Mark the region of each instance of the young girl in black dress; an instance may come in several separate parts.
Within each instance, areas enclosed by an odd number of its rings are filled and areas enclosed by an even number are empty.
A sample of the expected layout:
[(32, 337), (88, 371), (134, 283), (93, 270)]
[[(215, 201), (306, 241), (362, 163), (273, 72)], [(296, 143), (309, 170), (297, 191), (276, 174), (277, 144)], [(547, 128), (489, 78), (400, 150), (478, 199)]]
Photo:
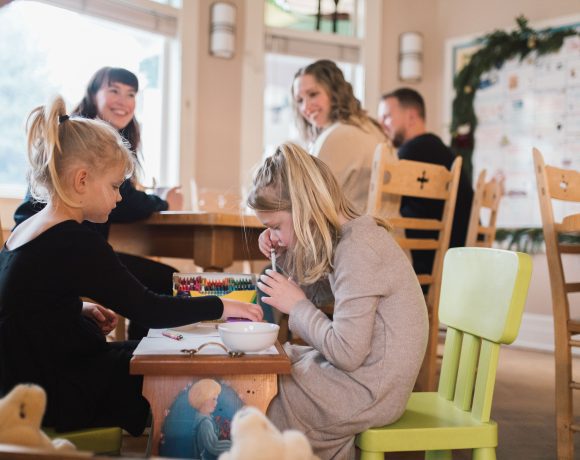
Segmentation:
[[(140, 283), (119, 260), (110, 245), (96, 232), (81, 224), (84, 220), (103, 224), (121, 199), (120, 187), (133, 170), (133, 156), (116, 129), (106, 122), (66, 115), (64, 100), (59, 97), (48, 107), (39, 107), (30, 114), (28, 126), (29, 184), (32, 195), (47, 205), (16, 228), (0, 252), (0, 395), (19, 383), (30, 382), (39, 384), (47, 391), (48, 401), (44, 424), (62, 431), (101, 426), (119, 426), (138, 436), (144, 429), (149, 409), (147, 401), (141, 396), (142, 377), (129, 374), (129, 362), (136, 342), (106, 343), (104, 336), (115, 326), (116, 312), (147, 327), (173, 327), (202, 320), (216, 319), (231, 316), (260, 320), (263, 313), (258, 306), (211, 296), (195, 298), (175, 297), (155, 294)], [(81, 297), (93, 298), (98, 304), (83, 304)]]
[[(134, 159), (136, 170), (140, 169), (141, 132), (139, 124), (135, 116), (137, 94), (139, 90), (139, 81), (134, 73), (124, 68), (104, 67), (96, 72), (88, 83), (82, 101), (73, 109), (72, 114), (92, 119), (101, 119), (113, 126), (128, 143)], [(110, 223), (127, 223), (145, 219), (155, 212), (169, 210), (181, 210), (183, 205), (183, 197), (178, 186), (171, 188), (164, 197), (146, 193), (137, 187), (137, 174), (133, 174), (119, 187), (122, 200), (111, 213), (107, 222), (98, 223), (84, 222), (99, 233), (107, 240)], [(131, 254), (117, 253), (120, 260), (137, 279), (151, 290), (159, 294), (172, 294), (172, 276), (177, 270), (169, 265)], [(14, 212), (14, 220), (17, 225), (41, 210), (45, 204), (34, 200), (28, 192), (23, 202)], [(147, 334), (147, 328), (131, 320), (128, 329), (128, 339), (139, 339)]]

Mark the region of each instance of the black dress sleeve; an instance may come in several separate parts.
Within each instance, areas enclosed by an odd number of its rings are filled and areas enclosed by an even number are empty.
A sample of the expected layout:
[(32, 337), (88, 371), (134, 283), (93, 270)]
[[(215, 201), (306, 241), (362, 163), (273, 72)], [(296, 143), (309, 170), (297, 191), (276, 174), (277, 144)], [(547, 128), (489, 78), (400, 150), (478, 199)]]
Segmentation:
[(113, 210), (109, 217), (109, 222), (124, 223), (145, 219), (155, 212), (168, 210), (169, 205), (166, 201), (155, 195), (151, 195), (136, 189), (129, 178), (120, 186), (120, 191), (122, 199)]
[(220, 298), (215, 296), (197, 297), (192, 298), (157, 294), (142, 285), (120, 262), (110, 245), (95, 233), (80, 227), (79, 231), (71, 232), (70, 266), (78, 267), (72, 276), (77, 279), (70, 281), (79, 288), (78, 294), (82, 297), (88, 297), (126, 317), (134, 320), (143, 326), (156, 328), (173, 327), (198, 321), (217, 319), (223, 315), (223, 304)]

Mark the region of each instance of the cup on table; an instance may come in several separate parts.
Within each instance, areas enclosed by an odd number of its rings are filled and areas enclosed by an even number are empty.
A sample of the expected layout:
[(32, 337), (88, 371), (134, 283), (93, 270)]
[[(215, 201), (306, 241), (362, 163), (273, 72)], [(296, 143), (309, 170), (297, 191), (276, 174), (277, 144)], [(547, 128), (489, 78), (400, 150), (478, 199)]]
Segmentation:
[(172, 187), (166, 186), (158, 186), (153, 189), (153, 193), (161, 198), (165, 200), (168, 192)]
[(219, 212), (234, 213), (239, 213), (241, 208), (242, 198), (240, 193), (231, 191), (231, 189), (222, 189), (206, 187), (198, 187), (194, 180), (191, 180), (191, 207), (193, 211)]

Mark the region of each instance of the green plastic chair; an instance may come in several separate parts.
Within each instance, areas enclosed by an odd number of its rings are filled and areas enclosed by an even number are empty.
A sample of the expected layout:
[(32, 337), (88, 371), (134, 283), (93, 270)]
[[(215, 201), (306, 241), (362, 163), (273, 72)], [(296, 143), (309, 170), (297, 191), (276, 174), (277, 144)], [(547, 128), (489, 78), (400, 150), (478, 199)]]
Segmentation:
[(68, 432), (56, 432), (53, 428), (42, 427), (43, 432), (51, 438), (61, 438), (66, 439), (73, 443), (79, 451), (89, 451), (97, 454), (106, 455), (120, 455), (122, 440), (122, 429), (118, 427), (91, 428)]
[(448, 325), (438, 392), (412, 393), (403, 416), (394, 424), (367, 430), (356, 437), (356, 444), (361, 450), (361, 460), (383, 460), (385, 452), (426, 451), (425, 458), (429, 460), (451, 459), (453, 449), (473, 449), (473, 460), (496, 460), (495, 449), (498, 443), (497, 426), (490, 416), (500, 345), (512, 343), (518, 335), (532, 270), (531, 256), (525, 254), (495, 249), (470, 247), (449, 249), (444, 260), (439, 315), (441, 322)]

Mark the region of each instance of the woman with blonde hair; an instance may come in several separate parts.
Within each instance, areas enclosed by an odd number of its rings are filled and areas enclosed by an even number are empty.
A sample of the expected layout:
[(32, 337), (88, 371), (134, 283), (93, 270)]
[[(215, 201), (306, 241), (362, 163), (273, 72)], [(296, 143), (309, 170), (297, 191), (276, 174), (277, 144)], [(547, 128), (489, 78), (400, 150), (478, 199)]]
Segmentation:
[[(345, 196), (328, 166), (295, 144), (281, 144), (273, 156), (266, 159), (255, 175), (247, 203), (267, 228), (259, 237), (259, 248), (267, 256), (275, 249), (283, 274), (268, 269), (258, 282), (265, 303), (289, 315), (289, 327), (306, 342), (307, 347), (285, 344), (285, 349), (292, 362), (292, 373), (279, 378), (279, 393), (268, 408), (268, 415), (279, 429), (297, 428), (307, 435), (317, 455), (324, 459), (354, 458), (354, 435), (368, 428), (394, 422), (403, 412), (421, 365), (427, 341), (427, 313), (422, 291), (409, 261), (389, 233), (385, 221), (359, 212)], [(334, 315), (331, 320), (315, 306), (304, 290), (327, 282), (335, 298)]]
[(310, 153), (318, 157), (328, 164), (345, 194), (357, 208), (360, 213), (366, 210), (373, 157), (377, 144), (389, 142), (377, 121), (370, 117), (362, 107), (360, 102), (354, 95), (351, 84), (345, 80), (343, 73), (333, 60), (318, 60), (298, 70), (295, 75), (291, 91), (297, 125), (303, 140), (310, 145)]

